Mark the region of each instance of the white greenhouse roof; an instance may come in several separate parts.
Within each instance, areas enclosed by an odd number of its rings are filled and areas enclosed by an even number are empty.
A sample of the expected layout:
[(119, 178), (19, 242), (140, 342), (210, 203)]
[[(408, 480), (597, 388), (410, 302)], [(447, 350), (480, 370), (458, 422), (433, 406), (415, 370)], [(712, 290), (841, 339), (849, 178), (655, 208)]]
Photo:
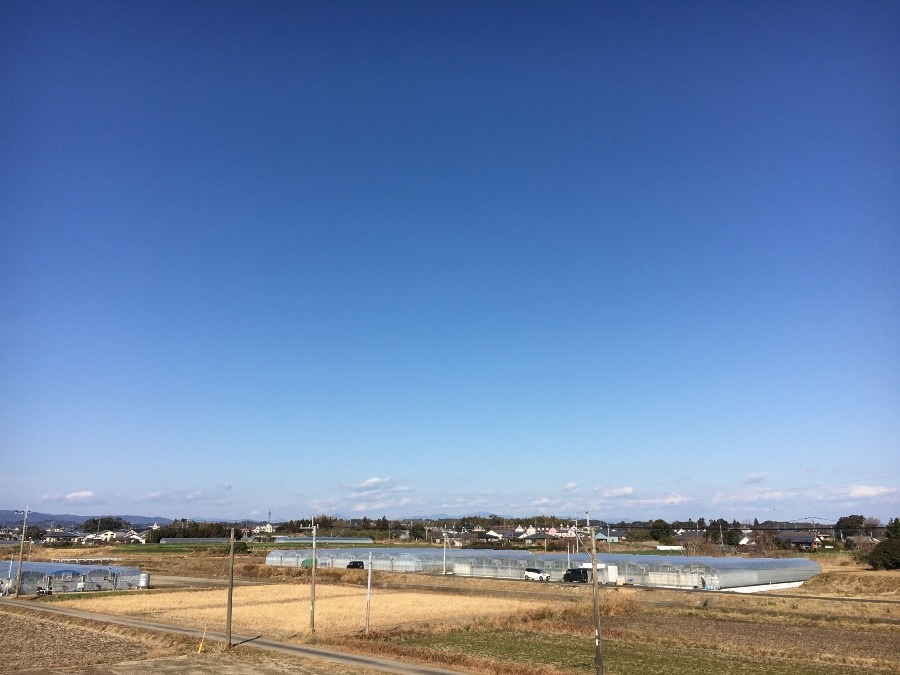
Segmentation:
[[(802, 582), (822, 572), (820, 566), (808, 558), (701, 557), (666, 555), (598, 554), (597, 562), (618, 567), (618, 578), (637, 585), (687, 587), (702, 586), (713, 580), (716, 588), (729, 589)], [(363, 547), (350, 549), (317, 549), (318, 567), (343, 566), (351, 560), (367, 561), (372, 555), (372, 567), (377, 570), (413, 572), (433, 572), (445, 570), (467, 575), (518, 578), (526, 566), (545, 568), (554, 580), (559, 580), (568, 567), (578, 567), (590, 562), (589, 554), (539, 554), (518, 550), (418, 548), (378, 548)], [(265, 559), (268, 565), (299, 567), (311, 564), (312, 549), (272, 550)]]

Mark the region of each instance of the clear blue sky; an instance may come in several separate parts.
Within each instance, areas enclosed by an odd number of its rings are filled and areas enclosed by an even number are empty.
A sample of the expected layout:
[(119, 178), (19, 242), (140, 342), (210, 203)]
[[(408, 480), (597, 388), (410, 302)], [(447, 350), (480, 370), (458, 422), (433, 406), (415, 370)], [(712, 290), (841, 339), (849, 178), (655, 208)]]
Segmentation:
[(113, 513), (190, 517), (289, 519), (316, 513), (368, 517), (474, 513), (584, 515), (600, 518), (833, 518), (856, 512), (886, 519), (900, 514), (900, 4), (891, 2), (627, 2), (617, 3), (447, 2), (7, 2), (0, 7), (0, 495), (3, 507), (86, 514)]

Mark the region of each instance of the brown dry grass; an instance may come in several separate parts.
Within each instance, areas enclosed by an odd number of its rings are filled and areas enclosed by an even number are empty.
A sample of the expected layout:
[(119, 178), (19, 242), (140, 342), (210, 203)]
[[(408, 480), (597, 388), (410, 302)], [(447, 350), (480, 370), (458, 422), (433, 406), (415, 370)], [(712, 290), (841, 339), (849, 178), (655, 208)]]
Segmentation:
[[(503, 616), (523, 614), (541, 608), (541, 601), (498, 598), (488, 602), (478, 597), (390, 590), (379, 590), (372, 595), (370, 628), (387, 631), (415, 627), (425, 627), (435, 623), (452, 626)], [(227, 590), (212, 590), (129, 594), (116, 596), (66, 599), (57, 604), (100, 613), (130, 616), (197, 627), (220, 627), (224, 620), (223, 609), (226, 605)], [(289, 636), (308, 637), (311, 599), (309, 585), (274, 584), (234, 588), (233, 598), (233, 629), (237, 632), (258, 633), (283, 639)], [(316, 592), (315, 622), (318, 635), (331, 636), (357, 632), (365, 627), (366, 589), (353, 586), (319, 585)]]
[(177, 635), (158, 633), (142, 633), (125, 627), (102, 624), (70, 617), (48, 616), (31, 613), (26, 609), (0, 604), (0, 622), (8, 639), (0, 640), (0, 671), (9, 672), (34, 668), (37, 663), (43, 668), (61, 668), (72, 665), (72, 653), (59, 646), (77, 644), (79, 665), (92, 666), (146, 658), (190, 653), (196, 649), (195, 641)]
[(853, 597), (875, 599), (900, 599), (900, 570), (882, 571), (851, 569), (838, 569), (824, 572), (806, 582), (802, 587), (795, 589), (796, 593), (803, 595), (823, 595), (839, 597)]

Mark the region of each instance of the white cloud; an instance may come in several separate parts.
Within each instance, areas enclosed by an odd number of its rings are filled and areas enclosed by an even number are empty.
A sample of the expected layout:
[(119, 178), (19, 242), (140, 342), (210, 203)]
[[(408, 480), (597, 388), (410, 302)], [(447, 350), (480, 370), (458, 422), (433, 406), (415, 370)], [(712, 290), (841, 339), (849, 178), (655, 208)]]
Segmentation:
[(678, 505), (692, 500), (676, 493), (668, 496), (656, 498), (649, 498), (632, 500), (627, 503), (641, 506), (665, 506)]
[(546, 497), (544, 497), (533, 501), (528, 505), (535, 507), (539, 507), (548, 506), (557, 502)]
[(864, 498), (868, 498), (877, 497), (897, 492), (893, 489), (881, 486), (856, 485), (851, 487), (848, 493), (849, 497)]
[(63, 498), (67, 503), (76, 504), (87, 503), (93, 501), (96, 496), (94, 492), (88, 490), (69, 493)]
[(563, 490), (566, 492), (577, 492), (579, 488), (578, 484), (575, 482), (569, 482), (564, 485)]
[(361, 492), (379, 490), (386, 488), (387, 486), (394, 485), (398, 482), (397, 479), (389, 477), (372, 477), (361, 482), (345, 486), (350, 489), (356, 490)]
[(620, 487), (605, 489), (601, 492), (603, 497), (619, 497), (632, 495), (635, 492), (634, 487), (630, 486), (623, 486)]
[(742, 499), (742, 495), (738, 495), (733, 501), (739, 501), (751, 503), (756, 503), (761, 502), (765, 503), (785, 501), (795, 496), (792, 493), (779, 490), (768, 490), (761, 492), (752, 494)]
[(747, 484), (752, 485), (764, 483), (768, 480), (768, 475), (765, 473), (751, 473), (746, 476), (744, 483)]

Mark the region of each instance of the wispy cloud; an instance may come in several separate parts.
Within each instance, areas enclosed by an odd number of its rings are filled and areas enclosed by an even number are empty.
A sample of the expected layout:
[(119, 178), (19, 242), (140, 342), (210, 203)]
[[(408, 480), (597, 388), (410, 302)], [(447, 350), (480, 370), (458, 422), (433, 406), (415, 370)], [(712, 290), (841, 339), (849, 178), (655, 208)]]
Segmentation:
[(683, 504), (692, 500), (680, 494), (675, 493), (670, 495), (658, 497), (647, 498), (628, 500), (625, 502), (629, 505), (642, 507), (651, 506), (670, 506)]
[(361, 492), (365, 492), (383, 490), (390, 486), (398, 484), (398, 479), (389, 477), (372, 477), (361, 482), (345, 485), (346, 488)]
[(412, 489), (394, 477), (380, 477), (376, 476), (356, 483), (349, 483), (339, 486), (344, 493), (314, 500), (314, 507), (317, 512), (334, 513), (348, 510), (354, 513), (359, 513), (375, 517), (387, 514), (396, 514), (403, 510), (408, 510), (423, 502), (410, 496)]
[(570, 493), (578, 491), (579, 487), (578, 483), (574, 482), (569, 482), (564, 485), (563, 490)]
[(553, 500), (547, 497), (543, 497), (530, 502), (529, 506), (538, 508), (550, 506), (560, 502), (557, 500)]
[(49, 503), (64, 503), (72, 505), (92, 504), (100, 501), (96, 494), (92, 491), (88, 490), (82, 490), (65, 494), (57, 493), (46, 493), (41, 496), (41, 501)]
[(756, 485), (764, 483), (768, 480), (768, 475), (765, 473), (749, 473), (744, 480), (744, 484), (751, 485)]
[(64, 496), (64, 501), (71, 504), (83, 504), (95, 501), (96, 497), (95, 493), (88, 490), (73, 492), (69, 493)]
[(604, 489), (601, 493), (604, 498), (610, 498), (628, 496), (634, 494), (635, 490), (633, 486), (622, 486), (619, 487)]
[(881, 486), (855, 485), (848, 490), (848, 496), (858, 498), (873, 498), (896, 493), (897, 491), (893, 489)]

